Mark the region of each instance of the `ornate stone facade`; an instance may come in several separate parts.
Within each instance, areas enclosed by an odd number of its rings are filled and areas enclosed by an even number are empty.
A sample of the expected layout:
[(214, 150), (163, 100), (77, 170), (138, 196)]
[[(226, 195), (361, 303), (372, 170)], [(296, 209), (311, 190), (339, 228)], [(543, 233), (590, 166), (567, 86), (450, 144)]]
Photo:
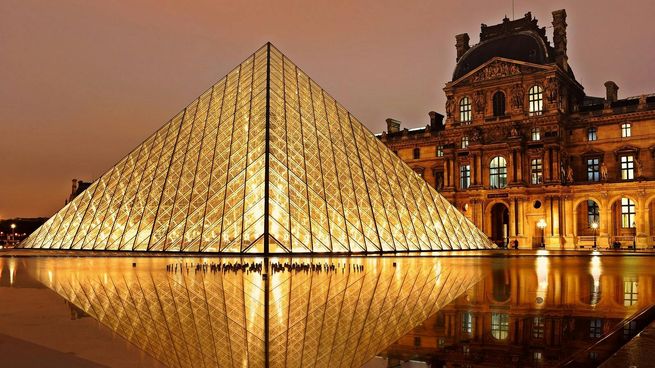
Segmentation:
[[(590, 248), (594, 242), (600, 247), (618, 246), (655, 247), (655, 119), (655, 94), (617, 99), (618, 86), (613, 82), (606, 82), (607, 98), (587, 96), (568, 65), (566, 53), (566, 13), (562, 10), (553, 13), (553, 24), (556, 31), (554, 47), (547, 39), (545, 31), (529, 13), (523, 18), (512, 21), (506, 19), (499, 25), (482, 27), (480, 44), (469, 47), (468, 37), (458, 36), (458, 60), (452, 80), (443, 88), (447, 98), (445, 123), (433, 118), (429, 129), (414, 129), (385, 134), (381, 140), (478, 225), (486, 234), (499, 244), (527, 248), (543, 246), (554, 249)], [(543, 231), (537, 226), (541, 219), (547, 224)]]

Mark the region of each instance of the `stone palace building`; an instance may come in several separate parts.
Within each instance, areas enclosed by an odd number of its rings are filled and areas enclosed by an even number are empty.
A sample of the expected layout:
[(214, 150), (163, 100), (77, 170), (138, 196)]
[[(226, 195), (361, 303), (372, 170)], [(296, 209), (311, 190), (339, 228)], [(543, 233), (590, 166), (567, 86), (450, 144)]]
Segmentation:
[(468, 34), (456, 35), (457, 62), (452, 78), (443, 89), (447, 97), (446, 116), (430, 111), (430, 122), (425, 128), (401, 129), (399, 120), (387, 119), (387, 131), (377, 136), (431, 185), (437, 189), (498, 244), (528, 248), (544, 246), (549, 249), (590, 248), (596, 240), (598, 247), (614, 246), (643, 248), (655, 246), (655, 160), (655, 95), (643, 95), (619, 99), (617, 83), (606, 81), (606, 97), (587, 96), (568, 63), (566, 10), (553, 11), (553, 43), (548, 40), (545, 30), (530, 13), (517, 20), (503, 19), (502, 23), (493, 26), (481, 25), (480, 43), (470, 46)]

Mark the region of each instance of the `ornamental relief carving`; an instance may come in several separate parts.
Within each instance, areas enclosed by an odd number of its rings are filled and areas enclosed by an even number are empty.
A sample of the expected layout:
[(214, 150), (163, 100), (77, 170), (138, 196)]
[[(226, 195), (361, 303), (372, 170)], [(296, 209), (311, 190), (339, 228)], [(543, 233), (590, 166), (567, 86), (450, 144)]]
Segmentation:
[(481, 81), (494, 79), (511, 76), (515, 75), (520, 74), (521, 71), (518, 65), (504, 62), (497, 61), (490, 64), (473, 75), (470, 80), (473, 82), (477, 82)]

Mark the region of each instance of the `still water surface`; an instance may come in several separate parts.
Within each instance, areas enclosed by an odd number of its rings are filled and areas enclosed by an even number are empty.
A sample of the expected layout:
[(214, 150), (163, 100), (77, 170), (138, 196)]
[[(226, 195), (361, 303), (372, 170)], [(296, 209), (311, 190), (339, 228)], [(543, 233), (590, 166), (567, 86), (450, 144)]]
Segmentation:
[(19, 352), (32, 350), (35, 361), (41, 356), (53, 366), (74, 357), (78, 366), (155, 367), (162, 363), (169, 366), (263, 366), (268, 359), (270, 366), (408, 366), (515, 367), (554, 366), (597, 342), (626, 318), (655, 303), (654, 287), (655, 263), (648, 257), (493, 257), (390, 257), (303, 259), (269, 259), (269, 266), (291, 262), (311, 264), (315, 269), (286, 269), (264, 275), (257, 268), (234, 271), (234, 264), (263, 265), (263, 260), (255, 258), (0, 258), (0, 301), (12, 303), (0, 315), (0, 341), (21, 341)]

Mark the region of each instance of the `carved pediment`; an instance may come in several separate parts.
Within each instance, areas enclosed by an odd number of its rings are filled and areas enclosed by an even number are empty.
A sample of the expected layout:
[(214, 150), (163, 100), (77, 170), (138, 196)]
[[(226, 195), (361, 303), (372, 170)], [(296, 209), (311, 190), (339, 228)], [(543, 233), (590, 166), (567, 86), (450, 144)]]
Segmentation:
[(497, 57), (482, 65), (456, 81), (455, 84), (465, 81), (471, 83), (508, 77), (516, 75), (538, 72), (550, 68), (540, 65), (535, 65), (523, 62), (519, 62)]

